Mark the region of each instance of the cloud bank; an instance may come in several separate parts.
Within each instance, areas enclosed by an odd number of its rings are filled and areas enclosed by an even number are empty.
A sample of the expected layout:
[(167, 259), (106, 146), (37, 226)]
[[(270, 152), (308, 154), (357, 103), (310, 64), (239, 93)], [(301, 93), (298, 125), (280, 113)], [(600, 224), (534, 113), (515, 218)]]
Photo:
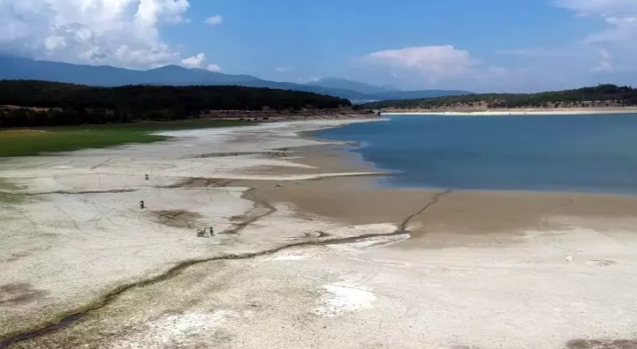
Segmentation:
[(457, 49), (452, 46), (449, 45), (445, 46), (431, 46), (413, 47), (375, 52), (363, 57), (363, 60), (368, 62), (387, 66), (394, 69), (409, 70), (415, 71), (433, 82), (443, 79), (453, 78), (467, 75), (479, 62), (471, 57), (469, 52)]
[(146, 68), (158, 66), (178, 61), (180, 53), (162, 41), (159, 35), (159, 26), (164, 25), (173, 25), (186, 21), (186, 13), (190, 5), (188, 0), (0, 0), (0, 46), (4, 51), (41, 59), (92, 64), (108, 64), (132, 68)]

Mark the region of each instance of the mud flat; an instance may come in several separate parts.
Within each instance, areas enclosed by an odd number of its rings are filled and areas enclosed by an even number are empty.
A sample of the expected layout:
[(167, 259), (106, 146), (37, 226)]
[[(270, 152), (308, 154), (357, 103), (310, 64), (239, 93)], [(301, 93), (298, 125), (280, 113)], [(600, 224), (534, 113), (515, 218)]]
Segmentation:
[[(168, 142), (5, 161), (0, 166), (0, 175), (23, 200), (1, 203), (0, 296), (0, 347), (31, 348), (571, 348), (637, 348), (637, 217), (637, 198), (563, 193), (471, 192), (384, 189), (373, 185), (374, 172), (361, 160), (341, 150), (339, 145), (298, 137), (297, 133), (353, 121), (314, 121), (263, 125), (237, 129), (184, 131)], [(217, 231), (215, 238), (197, 238), (194, 230), (213, 225)], [(66, 317), (53, 331), (37, 331)], [(146, 209), (139, 209), (139, 200), (145, 200)]]

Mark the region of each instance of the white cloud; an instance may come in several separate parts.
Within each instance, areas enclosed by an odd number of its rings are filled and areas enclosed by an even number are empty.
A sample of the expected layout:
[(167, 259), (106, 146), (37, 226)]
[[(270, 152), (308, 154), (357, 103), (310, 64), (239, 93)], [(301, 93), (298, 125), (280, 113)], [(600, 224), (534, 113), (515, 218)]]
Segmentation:
[(634, 63), (637, 59), (637, 0), (553, 0), (554, 5), (570, 10), (577, 21), (595, 21), (598, 27), (601, 23), (601, 29), (591, 33), (574, 42), (566, 42), (560, 47), (547, 48), (543, 47), (499, 51), (498, 53), (510, 55), (518, 57), (516, 64), (526, 63), (529, 71), (523, 75), (526, 82), (532, 81), (535, 86), (542, 86), (541, 89), (570, 88), (603, 82), (612, 83), (625, 83), (630, 80), (631, 73), (637, 71), (637, 67)]
[(189, 68), (193, 68), (202, 69), (205, 65), (205, 69), (212, 72), (221, 72), (221, 67), (216, 64), (206, 64), (207, 59), (206, 58), (205, 53), (201, 52), (196, 55), (181, 60), (182, 64)]
[(179, 52), (162, 42), (159, 33), (159, 26), (163, 23), (177, 23), (186, 21), (185, 15), (189, 7), (189, 0), (0, 0), (0, 46), (4, 51), (31, 56), (37, 58), (89, 64), (107, 64), (135, 68), (146, 68), (176, 62), (179, 58)]
[[(472, 91), (492, 91), (515, 90), (514, 82), (522, 75), (519, 70), (490, 64), (482, 63), (479, 59), (472, 57), (468, 51), (454, 48), (453, 46), (425, 46), (394, 50), (379, 51), (362, 57), (356, 60), (357, 67), (366, 69), (365, 75), (375, 75), (377, 79), (397, 84), (409, 89), (426, 89), (431, 88), (454, 89), (464, 89)], [(369, 69), (371, 64), (374, 69)]]
[(431, 80), (432, 82), (445, 79), (461, 77), (470, 73), (472, 68), (480, 63), (475, 59), (473, 59), (467, 51), (455, 49), (453, 46), (425, 46), (375, 52), (363, 57), (363, 61), (370, 62), (396, 69), (402, 69), (417, 72), (422, 76)]
[(515, 56), (532, 57), (543, 58), (566, 57), (572, 57), (578, 54), (570, 48), (550, 48), (536, 47), (534, 48), (515, 49), (507, 50), (498, 50), (497, 53), (502, 54)]
[(558, 0), (557, 4), (574, 12), (578, 15), (587, 17), (600, 18), (606, 23), (606, 28), (590, 35), (584, 40), (585, 43), (592, 44), (608, 45), (615, 48), (624, 49), (637, 53), (637, 1), (633, 0)]
[(276, 72), (281, 73), (286, 73), (291, 71), (291, 69), (286, 67), (278, 67), (277, 69), (276, 67)]
[(206, 69), (209, 71), (214, 72), (219, 72), (221, 71), (221, 67), (219, 65), (215, 64), (209, 64)]
[(637, 12), (634, 17), (607, 17), (604, 19), (608, 26), (608, 28), (600, 32), (595, 33), (588, 36), (585, 41), (589, 43), (606, 43), (618, 46), (634, 45), (637, 40)]
[(603, 49), (601, 49), (599, 54), (600, 56), (599, 62), (597, 66), (593, 67), (592, 70), (598, 72), (611, 72), (613, 71), (613, 67), (611, 61), (611, 57), (607, 50)]
[(598, 65), (592, 68), (593, 71), (600, 72), (612, 72), (613, 68), (611, 63), (607, 61), (600, 61)]
[(222, 16), (218, 15), (207, 18), (204, 22), (207, 24), (212, 26), (216, 26), (221, 24), (223, 23), (223, 19)]
[(60, 36), (52, 36), (45, 39), (44, 42), (46, 49), (50, 50), (54, 50), (59, 48), (66, 47), (66, 40), (64, 37)]
[[(155, 28), (155, 26), (159, 20), (163, 19), (169, 22), (176, 23), (184, 21), (183, 14), (188, 10), (189, 6), (188, 0), (138, 0), (139, 2), (137, 11), (135, 15), (135, 22), (144, 26), (151, 28)], [(97, 0), (98, 4), (100, 2), (112, 3), (123, 2), (131, 2), (131, 0)], [(96, 1), (84, 0), (82, 2), (90, 1), (91, 3)]]
[(197, 54), (197, 55), (183, 59), (181, 62), (185, 65), (190, 68), (200, 68), (205, 60), (205, 55), (206, 54), (202, 53)]
[(595, 16), (599, 15), (607, 17), (619, 16), (623, 16), (630, 13), (635, 14), (637, 11), (637, 2), (633, 0), (557, 0), (556, 3), (558, 6), (566, 8), (576, 12), (579, 16), (587, 16), (591, 15)]

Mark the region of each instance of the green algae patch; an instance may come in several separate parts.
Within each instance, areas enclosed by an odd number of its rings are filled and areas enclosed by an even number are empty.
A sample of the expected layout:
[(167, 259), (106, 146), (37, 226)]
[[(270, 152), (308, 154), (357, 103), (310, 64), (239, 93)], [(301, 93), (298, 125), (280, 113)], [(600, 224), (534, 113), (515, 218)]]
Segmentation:
[(0, 131), (0, 157), (32, 156), (54, 152), (62, 152), (95, 148), (103, 148), (136, 143), (151, 143), (165, 140), (170, 137), (151, 134), (155, 132), (194, 129), (228, 127), (250, 125), (255, 124), (237, 120), (218, 120), (198, 119), (175, 122), (163, 122), (110, 125), (93, 125), (69, 127), (55, 127), (35, 129), (15, 129)]

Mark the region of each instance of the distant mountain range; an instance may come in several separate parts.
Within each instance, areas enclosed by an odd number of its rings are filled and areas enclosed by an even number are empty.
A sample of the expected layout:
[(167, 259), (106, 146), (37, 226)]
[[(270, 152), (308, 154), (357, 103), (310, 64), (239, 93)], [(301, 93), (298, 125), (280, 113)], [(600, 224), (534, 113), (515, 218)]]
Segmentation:
[(21, 79), (49, 81), (108, 87), (128, 85), (171, 85), (176, 86), (199, 85), (229, 85), (303, 91), (350, 99), (353, 103), (359, 103), (386, 100), (426, 98), (472, 94), (466, 91), (435, 90), (405, 91), (371, 85), (343, 79), (329, 78), (305, 84), (300, 84), (264, 80), (250, 75), (233, 75), (207, 71), (202, 69), (190, 69), (174, 65), (143, 71), (104, 66), (81, 65), (57, 62), (40, 61), (17, 57), (5, 56), (0, 56), (0, 80), (16, 80)]
[(334, 78), (326, 78), (320, 80), (307, 83), (307, 85), (312, 86), (317, 86), (327, 88), (340, 89), (345, 90), (349, 90), (370, 95), (383, 94), (385, 93), (397, 91), (397, 89), (390, 89), (376, 86), (359, 82), (349, 80)]

